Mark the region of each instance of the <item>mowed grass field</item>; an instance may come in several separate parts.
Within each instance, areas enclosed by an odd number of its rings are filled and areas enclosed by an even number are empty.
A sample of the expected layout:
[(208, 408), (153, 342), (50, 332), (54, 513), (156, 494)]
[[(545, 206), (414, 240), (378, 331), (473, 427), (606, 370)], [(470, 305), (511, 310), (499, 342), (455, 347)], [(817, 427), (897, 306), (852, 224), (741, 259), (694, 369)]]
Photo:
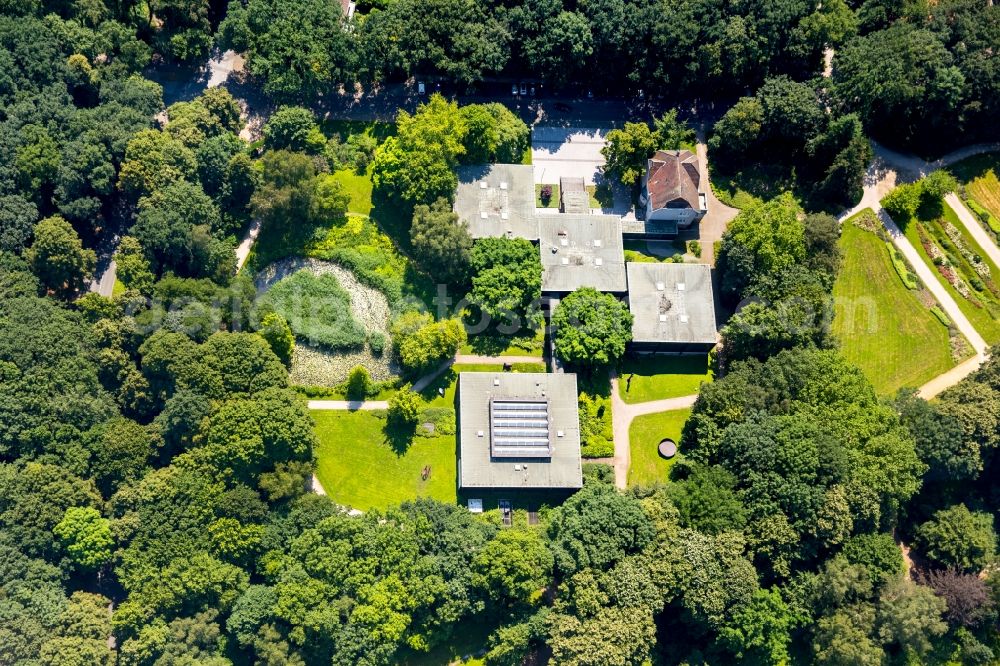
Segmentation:
[(672, 438), (680, 447), (680, 439), (684, 424), (690, 416), (692, 409), (682, 409), (635, 417), (629, 430), (631, 461), (627, 481), (629, 486), (646, 485), (667, 481), (671, 466), (682, 455), (680, 451), (674, 458), (667, 460), (660, 457), (658, 451), (659, 442), (664, 438)]
[[(317, 476), (325, 491), (335, 502), (363, 510), (388, 507), (417, 497), (426, 496), (445, 502), (456, 502), (456, 436), (414, 437), (404, 452), (396, 451), (384, 432), (386, 423), (385, 412), (369, 411), (312, 411), (319, 443), (315, 451)], [(426, 482), (420, 478), (424, 465), (430, 465), (431, 473)]]
[(711, 382), (713, 374), (710, 369), (707, 355), (638, 357), (625, 359), (619, 374), (619, 394), (626, 403), (638, 403), (667, 398), (680, 397), (697, 393), (702, 382)]
[(918, 298), (915, 291), (906, 289), (895, 270), (883, 241), (873, 233), (860, 229), (849, 220), (844, 222), (840, 244), (844, 259), (833, 291), (835, 306), (833, 331), (841, 341), (843, 355), (863, 370), (880, 394), (891, 394), (903, 386), (917, 387), (954, 366), (947, 329)]

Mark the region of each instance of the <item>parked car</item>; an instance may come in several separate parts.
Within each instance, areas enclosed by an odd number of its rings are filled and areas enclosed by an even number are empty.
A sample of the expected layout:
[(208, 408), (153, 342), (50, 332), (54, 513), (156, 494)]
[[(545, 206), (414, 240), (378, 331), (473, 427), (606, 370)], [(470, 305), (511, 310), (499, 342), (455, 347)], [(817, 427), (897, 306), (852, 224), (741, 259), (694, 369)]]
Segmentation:
[(425, 94), (425, 84), (422, 82), (418, 82), (417, 85), (418, 94), (422, 95)]
[(516, 84), (513, 84), (512, 87), (511, 94), (515, 96), (517, 96), (518, 92), (518, 88)]
[(527, 94), (527, 88), (525, 84), (521, 82), (520, 87), (520, 95), (523, 95), (522, 96)]

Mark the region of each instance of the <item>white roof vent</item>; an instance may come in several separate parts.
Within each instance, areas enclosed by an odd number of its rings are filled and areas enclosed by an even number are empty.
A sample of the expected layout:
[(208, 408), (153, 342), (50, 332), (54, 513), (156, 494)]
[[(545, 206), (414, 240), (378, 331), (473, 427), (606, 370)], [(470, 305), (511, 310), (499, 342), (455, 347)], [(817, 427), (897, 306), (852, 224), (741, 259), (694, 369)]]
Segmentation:
[(477, 433), (477, 437), (481, 437), (480, 438), (484, 437), (484, 431), (482, 430), (478, 430)]
[(685, 287), (686, 287), (685, 283), (681, 282), (678, 282), (676, 286), (677, 291), (685, 291)]
[(480, 181), (480, 189), (487, 189), (488, 185), (486, 181)]
[(481, 214), (481, 219), (488, 219), (488, 214), (486, 211), (482, 211)]
[(602, 241), (599, 239), (595, 239), (593, 242), (594, 247), (601, 247), (602, 245)]
[(656, 289), (659, 291), (663, 291), (665, 288), (665, 284), (662, 282), (657, 282), (656, 285)]
[(502, 213), (501, 211), (501, 218), (502, 220), (506, 220), (509, 218), (509, 214), (507, 211), (503, 211)]
[(559, 240), (561, 246), (568, 246), (568, 239), (562, 236)]
[(493, 385), (495, 386), (499, 386), (500, 384), (500, 379), (497, 377), (495, 377), (493, 381)]
[(500, 185), (500, 189), (503, 190), (507, 190), (508, 188), (508, 184), (505, 182), (501, 182)]
[(558, 430), (557, 433), (557, 437), (561, 438), (564, 437), (565, 434), (563, 430)]
[(567, 257), (562, 257), (561, 260), (561, 264), (564, 265), (568, 265), (569, 263), (569, 258)]
[(595, 258), (595, 265), (598, 266), (602, 266), (603, 264), (603, 259), (599, 257)]
[(665, 314), (660, 314), (659, 317), (659, 321), (662, 322), (666, 322), (667, 320), (667, 315)]
[(689, 319), (688, 315), (681, 315), (679, 318), (681, 323), (688, 323)]
[(522, 470), (522, 466), (519, 464), (515, 464), (514, 466), (514, 470), (516, 471), (520, 471)]

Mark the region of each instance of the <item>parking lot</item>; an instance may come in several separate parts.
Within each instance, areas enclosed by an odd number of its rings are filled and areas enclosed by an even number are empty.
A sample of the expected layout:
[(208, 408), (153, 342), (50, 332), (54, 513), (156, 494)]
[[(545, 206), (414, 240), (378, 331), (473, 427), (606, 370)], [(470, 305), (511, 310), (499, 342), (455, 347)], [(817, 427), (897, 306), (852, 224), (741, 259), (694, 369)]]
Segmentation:
[[(582, 177), (587, 185), (601, 184), (605, 181), (601, 170), (606, 162), (601, 151), (605, 144), (606, 128), (596, 128), (544, 126), (534, 126), (532, 136), (532, 163), (534, 167), (534, 178), (536, 183), (558, 184), (562, 177)], [(626, 215), (631, 206), (627, 192), (621, 191), (617, 186), (614, 190), (614, 207), (603, 212)]]

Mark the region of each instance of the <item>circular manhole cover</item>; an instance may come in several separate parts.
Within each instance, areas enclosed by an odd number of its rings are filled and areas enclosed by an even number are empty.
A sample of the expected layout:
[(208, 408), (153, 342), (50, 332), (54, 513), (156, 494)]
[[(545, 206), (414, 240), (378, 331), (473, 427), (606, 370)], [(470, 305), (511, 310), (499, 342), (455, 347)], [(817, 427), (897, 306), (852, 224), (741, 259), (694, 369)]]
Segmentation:
[(672, 439), (666, 438), (659, 443), (658, 450), (660, 456), (666, 459), (669, 459), (675, 456), (677, 452), (677, 447), (675, 442)]

